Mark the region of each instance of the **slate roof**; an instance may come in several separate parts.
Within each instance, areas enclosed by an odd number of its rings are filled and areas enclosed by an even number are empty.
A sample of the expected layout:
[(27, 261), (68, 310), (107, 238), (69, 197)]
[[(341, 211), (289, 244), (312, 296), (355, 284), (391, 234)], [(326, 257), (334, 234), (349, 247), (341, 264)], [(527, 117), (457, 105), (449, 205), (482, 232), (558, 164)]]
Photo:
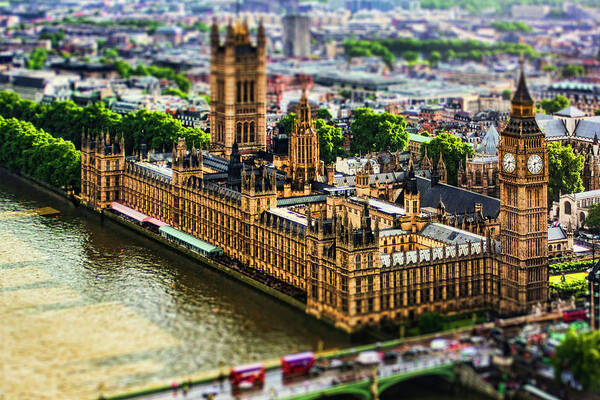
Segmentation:
[(446, 208), (446, 212), (453, 214), (463, 214), (465, 211), (472, 212), (476, 203), (482, 204), (483, 217), (497, 218), (500, 208), (500, 200), (495, 198), (473, 192), (460, 188), (442, 183), (438, 183), (432, 186), (429, 179), (422, 177), (417, 177), (417, 183), (420, 196), (421, 208), (428, 207), (436, 208), (441, 198)]
[[(403, 181), (405, 177), (406, 173), (404, 172), (392, 172), (388, 173), (371, 174), (369, 177), (369, 183), (374, 185), (377, 179), (383, 184), (387, 179), (390, 183), (399, 182)], [(355, 176), (351, 175), (345, 176), (338, 176), (334, 177), (336, 186), (340, 185), (343, 186), (355, 186)]]
[(563, 121), (559, 119), (540, 119), (536, 117), (538, 125), (546, 137), (559, 137), (568, 136), (569, 134)]
[(600, 133), (600, 121), (586, 120), (581, 120), (577, 125), (574, 132), (575, 136), (584, 138), (593, 139), (596, 134)]
[(568, 117), (584, 117), (586, 114), (582, 111), (576, 107), (572, 106), (569, 106), (555, 113), (554, 115)]
[(466, 231), (439, 223), (428, 223), (420, 232), (421, 235), (453, 245), (457, 244), (461, 244), (469, 242), (479, 242), (486, 239), (482, 236)]
[(557, 226), (550, 226), (552, 227), (548, 227), (548, 241), (559, 240), (565, 239), (566, 237), (565, 233), (562, 228), (563, 227)]

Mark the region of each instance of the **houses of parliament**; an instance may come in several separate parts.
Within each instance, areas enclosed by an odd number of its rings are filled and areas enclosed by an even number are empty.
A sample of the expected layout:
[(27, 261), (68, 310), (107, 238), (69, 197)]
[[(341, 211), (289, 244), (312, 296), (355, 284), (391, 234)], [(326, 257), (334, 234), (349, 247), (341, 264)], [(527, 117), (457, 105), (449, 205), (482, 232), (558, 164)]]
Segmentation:
[[(168, 155), (148, 152), (143, 145), (135, 156), (126, 155), (123, 143), (104, 135), (82, 137), (82, 201), (97, 209), (109, 209), (114, 202), (125, 205), (221, 249), (229, 257), (306, 293), (306, 312), (349, 332), (386, 320), (404, 322), (429, 311), (445, 314), (488, 311), (501, 315), (526, 313), (535, 305), (546, 303), (548, 297), (547, 206), (548, 158), (544, 136), (536, 124), (534, 103), (522, 72), (512, 103), (511, 118), (501, 135), (499, 150), (500, 207), (486, 201), (487, 197), (445, 184), (436, 167), (428, 179), (416, 173), (412, 162), (407, 168), (377, 176), (368, 171), (340, 179), (320, 162), (318, 137), (312, 123), (310, 105), (304, 92), (298, 106), (297, 122), (289, 138), (288, 155), (280, 159), (277, 168), (267, 163), (246, 163), (247, 156), (266, 151), (266, 60), (264, 27), (259, 27), (255, 45), (244, 23), (229, 24), (223, 44), (216, 23), (212, 26), (211, 127), (212, 143), (209, 151), (189, 149), (181, 138)], [(372, 197), (368, 186), (384, 188), (380, 197)], [(458, 204), (472, 209), (457, 214)]]

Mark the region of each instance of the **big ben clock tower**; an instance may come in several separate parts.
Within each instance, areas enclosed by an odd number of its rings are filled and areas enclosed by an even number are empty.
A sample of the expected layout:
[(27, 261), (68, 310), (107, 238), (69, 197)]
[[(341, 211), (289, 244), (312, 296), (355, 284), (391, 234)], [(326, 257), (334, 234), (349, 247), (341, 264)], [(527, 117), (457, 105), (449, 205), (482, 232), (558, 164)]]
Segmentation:
[(545, 136), (538, 126), (535, 117), (535, 105), (526, 85), (522, 59), (521, 71), (517, 89), (511, 102), (511, 112), (510, 119), (502, 133), (499, 146), (500, 213), (501, 240), (500, 272), (501, 288), (500, 311), (505, 314), (510, 313), (524, 313), (530, 311), (533, 305), (546, 303), (548, 294), (547, 221), (547, 213), (548, 157)]

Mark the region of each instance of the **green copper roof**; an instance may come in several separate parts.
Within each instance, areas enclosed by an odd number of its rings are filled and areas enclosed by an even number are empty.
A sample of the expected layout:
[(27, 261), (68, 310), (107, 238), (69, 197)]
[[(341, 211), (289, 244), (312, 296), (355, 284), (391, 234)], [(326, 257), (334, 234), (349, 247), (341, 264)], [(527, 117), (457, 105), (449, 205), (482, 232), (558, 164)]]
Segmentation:
[(198, 248), (207, 253), (219, 253), (223, 251), (219, 248), (196, 238), (195, 237), (180, 231), (169, 226), (164, 226), (159, 228), (160, 233), (165, 233), (193, 246)]
[(409, 134), (409, 141), (412, 141), (422, 143), (428, 143), (434, 138), (415, 134)]

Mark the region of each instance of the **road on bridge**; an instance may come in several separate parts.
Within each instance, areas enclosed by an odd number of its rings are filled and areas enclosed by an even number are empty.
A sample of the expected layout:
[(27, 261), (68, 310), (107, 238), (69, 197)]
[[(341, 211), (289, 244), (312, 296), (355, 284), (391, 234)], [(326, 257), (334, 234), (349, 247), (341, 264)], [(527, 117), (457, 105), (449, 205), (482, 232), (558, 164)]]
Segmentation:
[[(340, 385), (370, 380), (375, 370), (379, 379), (395, 375), (421, 372), (425, 373), (430, 369), (451, 366), (462, 358), (461, 353), (465, 346), (443, 351), (431, 351), (428, 347), (420, 346), (413, 346), (421, 351), (421, 356), (403, 357), (400, 351), (397, 359), (390, 362), (383, 362), (373, 365), (360, 365), (355, 362), (356, 355), (343, 359), (353, 366), (351, 370), (328, 369), (319, 375), (314, 377), (305, 376), (296, 378), (292, 380), (285, 379), (280, 368), (266, 371), (264, 387), (260, 388), (239, 391), (234, 394), (233, 389), (226, 377), (215, 382), (193, 385), (184, 397), (181, 389), (137, 397), (141, 399), (165, 400), (174, 398), (174, 392), (177, 391), (177, 398), (191, 399), (244, 400), (283, 399), (310, 393), (319, 392)], [(471, 356), (488, 363), (495, 351), (491, 346), (483, 345), (476, 347), (471, 345)]]

